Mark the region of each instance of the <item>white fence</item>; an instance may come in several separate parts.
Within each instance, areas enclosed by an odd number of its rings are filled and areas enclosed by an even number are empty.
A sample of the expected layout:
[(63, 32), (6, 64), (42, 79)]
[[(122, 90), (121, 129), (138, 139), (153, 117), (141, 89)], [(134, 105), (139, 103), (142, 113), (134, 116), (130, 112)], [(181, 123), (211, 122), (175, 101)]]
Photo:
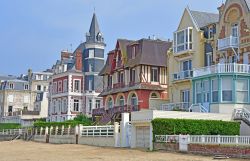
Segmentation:
[(108, 126), (84, 126), (80, 128), (80, 132), (81, 136), (114, 136), (114, 125), (110, 125)]
[(4, 130), (0, 130), (0, 135), (19, 135), (23, 133), (23, 129), (2, 129)]
[[(250, 145), (250, 136), (232, 136), (214, 135), (188, 135), (188, 144), (216, 144), (235, 145)], [(179, 139), (180, 135), (156, 135), (155, 137), (155, 141), (158, 143), (180, 142), (179, 141)]]

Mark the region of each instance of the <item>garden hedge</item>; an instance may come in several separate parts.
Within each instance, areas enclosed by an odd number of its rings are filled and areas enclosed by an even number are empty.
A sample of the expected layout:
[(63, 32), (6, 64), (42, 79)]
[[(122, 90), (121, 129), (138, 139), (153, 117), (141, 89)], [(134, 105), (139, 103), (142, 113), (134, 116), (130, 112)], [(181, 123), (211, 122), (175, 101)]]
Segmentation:
[(7, 129), (16, 129), (21, 128), (21, 125), (16, 123), (0, 123), (0, 130)]
[(91, 119), (84, 115), (78, 115), (78, 116), (73, 119), (75, 120), (70, 120), (63, 122), (47, 122), (40, 120), (34, 123), (34, 127), (49, 127), (53, 126), (54, 127), (56, 126), (60, 127), (62, 126), (67, 127), (69, 126), (74, 127), (81, 124), (81, 125), (85, 126), (89, 126), (93, 124), (93, 121), (92, 123)]
[(153, 132), (154, 135), (177, 135), (181, 134), (198, 135), (239, 135), (240, 129), (240, 123), (238, 122), (228, 121), (208, 120), (201, 120), (181, 119), (161, 119), (157, 118), (157, 119), (152, 120)]

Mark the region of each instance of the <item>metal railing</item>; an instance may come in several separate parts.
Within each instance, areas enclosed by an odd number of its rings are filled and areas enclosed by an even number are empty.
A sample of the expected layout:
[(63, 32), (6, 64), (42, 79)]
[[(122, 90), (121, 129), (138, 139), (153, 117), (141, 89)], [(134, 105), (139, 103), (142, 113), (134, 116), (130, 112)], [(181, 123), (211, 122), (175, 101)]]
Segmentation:
[(191, 112), (196, 112), (207, 113), (210, 111), (208, 109), (204, 107), (201, 103), (197, 103), (199, 104), (193, 104), (190, 106), (188, 111)]
[[(250, 136), (233, 136), (215, 135), (187, 135), (188, 137), (188, 144), (216, 144), (233, 145), (250, 145)], [(159, 143), (178, 142), (179, 142), (179, 139), (180, 135), (156, 135), (155, 138), (155, 142)]]
[(239, 44), (239, 39), (238, 37), (230, 36), (222, 39), (218, 39), (218, 50), (224, 50), (230, 48), (238, 48)]
[(194, 69), (193, 73), (193, 77), (197, 77), (211, 74), (224, 73), (235, 73), (250, 74), (250, 65), (246, 64), (229, 63), (225, 63), (227, 64), (218, 64), (210, 66), (200, 68), (196, 69)]
[(108, 126), (90, 126), (86, 127), (88, 126), (81, 127), (80, 132), (81, 136), (114, 136), (114, 125), (110, 125)]
[(189, 111), (190, 103), (188, 102), (180, 102), (178, 103), (174, 103), (162, 104), (161, 106), (161, 110), (166, 111)]
[(184, 80), (185, 79), (189, 79), (193, 77), (193, 71), (191, 70), (185, 70), (187, 71), (183, 71), (173, 74), (173, 81)]
[(15, 116), (30, 115), (38, 115), (41, 113), (38, 111), (33, 111), (19, 110), (21, 111), (7, 112), (3, 115), (6, 116)]

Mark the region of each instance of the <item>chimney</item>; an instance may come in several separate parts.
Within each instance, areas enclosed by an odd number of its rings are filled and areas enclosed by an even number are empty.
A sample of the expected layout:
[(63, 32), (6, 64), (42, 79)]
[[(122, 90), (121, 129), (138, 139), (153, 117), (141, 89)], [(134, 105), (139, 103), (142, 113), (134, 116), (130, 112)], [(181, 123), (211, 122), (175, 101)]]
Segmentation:
[(80, 49), (79, 48), (76, 52), (75, 61), (75, 69), (81, 71), (82, 71), (82, 53)]
[(225, 6), (225, 4), (223, 2), (221, 6), (217, 8), (219, 12), (219, 19), (220, 19), (224, 10)]
[(61, 52), (61, 60), (69, 59), (70, 55), (70, 53), (68, 51), (64, 50), (62, 51)]

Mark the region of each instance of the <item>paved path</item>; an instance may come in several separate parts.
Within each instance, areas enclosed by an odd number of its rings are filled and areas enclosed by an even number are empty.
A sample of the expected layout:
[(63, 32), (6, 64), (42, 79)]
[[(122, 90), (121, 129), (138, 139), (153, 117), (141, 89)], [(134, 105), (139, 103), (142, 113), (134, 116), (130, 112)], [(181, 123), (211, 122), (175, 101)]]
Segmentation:
[[(157, 152), (148, 152), (141, 150), (124, 149), (116, 148), (105, 148), (97, 147), (82, 145), (77, 145), (65, 144), (61, 145), (40, 143), (30, 142), (26, 142), (18, 140), (19, 141), (12, 141), (0, 142), (0, 161), (213, 161), (212, 157), (208, 157), (193, 155), (181, 154), (177, 153)], [(227, 161), (239, 161), (239, 159), (227, 159)]]

